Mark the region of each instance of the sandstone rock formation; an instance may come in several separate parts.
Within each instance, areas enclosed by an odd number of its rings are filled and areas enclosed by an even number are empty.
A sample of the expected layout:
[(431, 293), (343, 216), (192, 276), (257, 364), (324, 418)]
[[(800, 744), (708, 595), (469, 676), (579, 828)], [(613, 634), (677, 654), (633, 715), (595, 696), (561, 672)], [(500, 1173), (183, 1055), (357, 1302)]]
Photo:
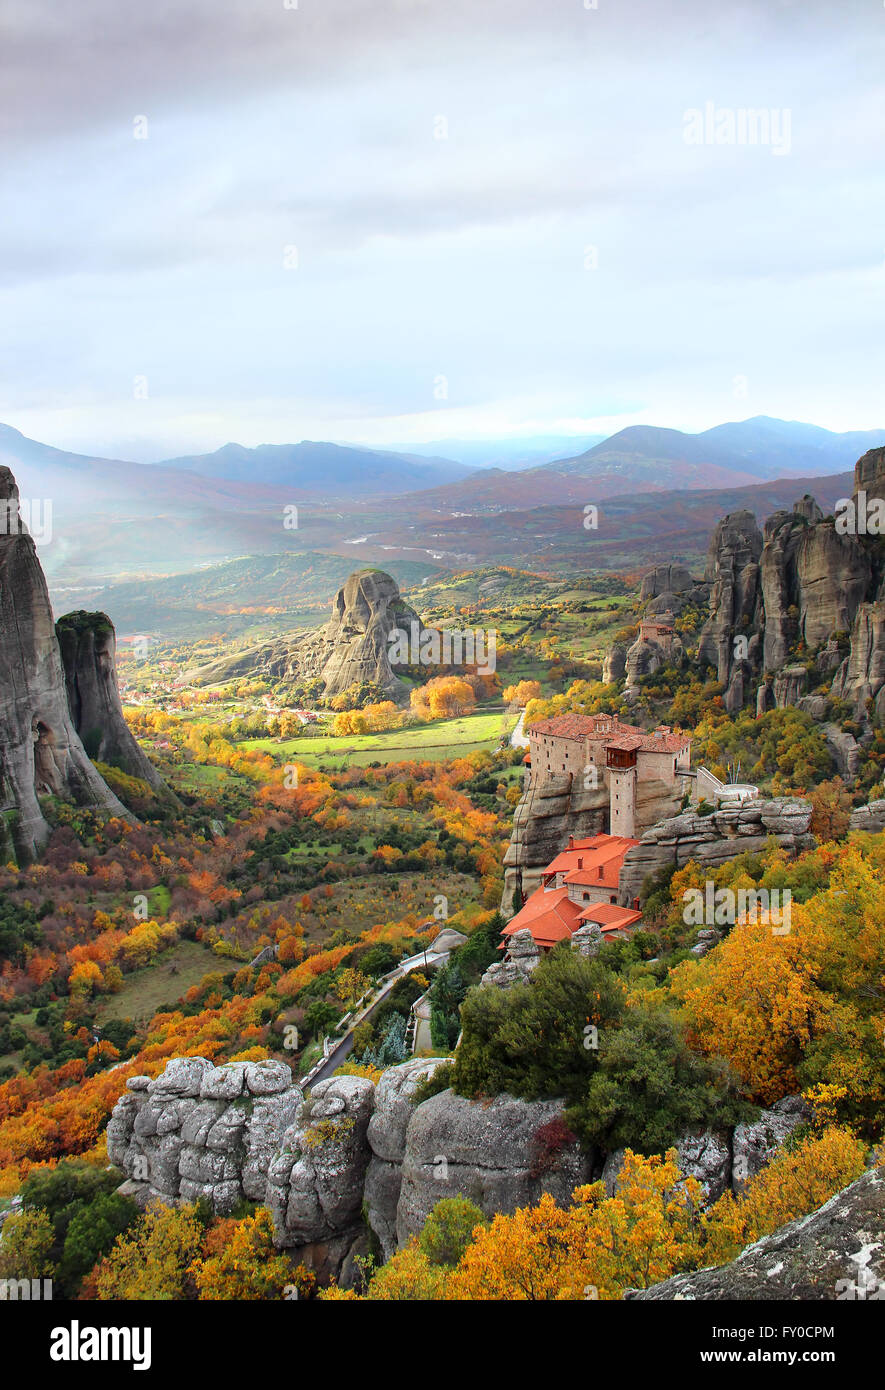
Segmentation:
[(810, 803), (801, 799), (777, 798), (771, 800), (753, 799), (734, 807), (726, 807), (708, 816), (690, 812), (662, 821), (644, 832), (638, 844), (628, 851), (620, 874), (618, 901), (627, 907), (639, 896), (646, 878), (669, 866), (680, 868), (692, 859), (704, 866), (716, 867), (743, 853), (755, 853), (764, 849), (771, 835), (791, 856), (814, 847), (815, 842), (809, 831), (812, 810)]
[(338, 1275), (344, 1262), (366, 1243), (366, 1234), (362, 1221), (363, 1186), (369, 1161), (367, 1131), (373, 1108), (375, 1086), (365, 1077), (334, 1077), (314, 1085), (308, 1097), (300, 1102), (293, 1122), (283, 1135), (280, 1148), (269, 1164), (265, 1200), (274, 1219), (276, 1245), (281, 1248), (298, 1248), (300, 1258), (323, 1275)]
[(205, 1057), (172, 1058), (155, 1081), (145, 1076), (130, 1077), (127, 1093), (116, 1104), (107, 1128), (108, 1155), (127, 1175), (126, 1191), (142, 1206), (154, 1199), (171, 1202), (207, 1199), (216, 1213), (228, 1214), (244, 1197), (264, 1202), (268, 1167), (277, 1152), (303, 1098), (300, 1089), (292, 1083), (290, 1068), (277, 1062), (231, 1063), (216, 1068)]
[(397, 1221), (397, 1235), (400, 1246), (420, 1230), (436, 1203), (446, 1197), (464, 1196), (476, 1203), (487, 1217), (535, 1203), (543, 1192), (550, 1192), (559, 1203), (567, 1204), (574, 1188), (590, 1179), (590, 1161), (574, 1142), (547, 1156), (537, 1131), (562, 1114), (562, 1103), (556, 1100), (522, 1101), (502, 1094), (489, 1101), (469, 1101), (447, 1090), (427, 1100), (415, 1110), (407, 1129)]
[[(699, 658), (717, 668), (717, 678), (725, 685), (725, 707), (733, 712), (746, 704), (758, 682), (757, 711), (790, 705), (810, 708), (809, 701), (821, 699), (808, 689), (831, 680), (831, 695), (854, 704), (857, 717), (866, 718), (870, 704), (880, 722), (885, 712), (885, 564), (879, 536), (843, 532), (834, 518), (825, 518), (812, 497), (805, 496), (789, 511), (780, 511), (768, 517), (762, 536), (751, 513), (745, 511), (722, 519), (711, 540), (706, 574), (712, 585), (709, 619), (699, 637)], [(869, 498), (885, 495), (885, 448), (864, 454), (855, 467), (855, 495), (864, 490)], [(802, 646), (811, 656), (807, 665), (796, 662), (795, 654)]]
[(626, 673), (626, 659), (627, 647), (621, 642), (617, 641), (612, 643), (603, 661), (602, 677), (603, 683), (610, 684), (622, 680)]
[[(720, 521), (711, 537), (705, 576), (711, 586), (710, 617), (699, 636), (699, 659), (715, 667), (718, 681), (726, 687), (723, 701), (726, 709), (733, 711), (742, 707), (749, 692), (750, 681), (760, 665), (762, 616), (760, 589), (760, 562), (763, 540), (753, 514), (747, 510), (728, 515)], [(745, 652), (735, 641), (736, 636), (746, 638)]]
[(508, 917), (513, 915), (513, 896), (517, 883), (517, 867), (522, 871), (522, 893), (527, 896), (540, 885), (542, 872), (568, 841), (568, 837), (585, 838), (605, 831), (608, 823), (610, 800), (608, 788), (601, 784), (592, 790), (585, 790), (581, 779), (564, 774), (536, 784), (531, 781), (515, 809), (511, 841), (504, 858), (505, 884), (502, 899), (502, 911)]
[[(701, 1205), (707, 1206), (718, 1200), (731, 1185), (731, 1157), (727, 1134), (704, 1130), (683, 1136), (676, 1145), (678, 1166), (684, 1178), (694, 1178), (702, 1187)], [(615, 1195), (626, 1151), (620, 1149), (609, 1155), (604, 1166), (602, 1178), (609, 1196)]]
[[(601, 1174), (612, 1192), (624, 1155), (587, 1154), (560, 1132), (551, 1143), (544, 1129), (563, 1116), (560, 1100), (523, 1101), (506, 1095), (471, 1102), (446, 1090), (415, 1106), (417, 1085), (444, 1063), (440, 1058), (414, 1059), (384, 1071), (377, 1086), (363, 1077), (335, 1077), (315, 1085), (306, 1097), (292, 1079), (289, 1067), (276, 1061), (214, 1065), (203, 1057), (172, 1058), (158, 1077), (134, 1076), (113, 1111), (107, 1130), (108, 1157), (126, 1173), (122, 1190), (144, 1207), (153, 1200), (172, 1205), (204, 1199), (217, 1214), (229, 1214), (244, 1198), (266, 1205), (273, 1216), (276, 1246), (315, 1271), (320, 1282), (353, 1286), (356, 1258), (369, 1250), (370, 1226), (386, 1259), (419, 1231), (438, 1200), (459, 1195), (474, 1201), (487, 1217), (535, 1203), (545, 1191), (566, 1206), (575, 1187)], [(700, 1180), (710, 1202), (730, 1186), (736, 1191), (765, 1164), (804, 1115), (801, 1098), (790, 1096), (729, 1136), (704, 1131), (683, 1136), (677, 1146), (683, 1172)]]
[(644, 1291), (633, 1291), (625, 1297), (651, 1301), (677, 1300), (809, 1301), (882, 1299), (885, 1288), (885, 1170), (880, 1166), (870, 1170), (811, 1214), (793, 1221), (748, 1247), (730, 1264), (689, 1274), (677, 1275)]
[[(504, 858), (505, 879), (500, 911), (508, 918), (513, 915), (513, 895), (518, 882), (517, 870), (521, 871), (523, 896), (527, 896), (539, 886), (544, 869), (568, 842), (569, 837), (584, 838), (609, 830), (610, 792), (601, 780), (596, 789), (586, 790), (581, 778), (567, 773), (550, 777), (542, 782), (531, 781), (515, 809), (511, 839)], [(658, 779), (637, 781), (635, 811), (636, 832), (654, 825), (663, 817), (672, 816), (681, 802), (681, 788)]]
[(687, 568), (679, 564), (667, 564), (658, 566), (645, 574), (641, 582), (640, 599), (644, 601), (665, 596), (680, 594), (690, 591), (694, 582)]
[(123, 715), (116, 675), (116, 637), (113, 625), (106, 614), (79, 611), (62, 616), (55, 625), (63, 664), (68, 705), (76, 730), (90, 758), (117, 767), (130, 776), (143, 780), (164, 797), (171, 795), (159, 774), (142, 751), (130, 731)]
[(380, 1243), (384, 1259), (390, 1258), (397, 1248), (396, 1224), (402, 1181), (402, 1170), (408, 1126), (415, 1112), (413, 1097), (420, 1082), (434, 1073), (444, 1060), (431, 1058), (411, 1061), (384, 1071), (376, 1088), (374, 1110), (369, 1123), (367, 1136), (371, 1151), (364, 1189), (368, 1220)]
[(757, 1120), (751, 1123), (742, 1123), (734, 1128), (731, 1145), (731, 1188), (738, 1195), (749, 1180), (768, 1164), (795, 1129), (810, 1117), (810, 1111), (800, 1095), (783, 1097), (769, 1109), (763, 1111)]
[(540, 951), (529, 929), (524, 928), (510, 936), (507, 943), (507, 959), (493, 962), (484, 973), (481, 980), (482, 985), (491, 984), (505, 989), (527, 980), (540, 963)]
[[(212, 683), (257, 673), (278, 680), (300, 681), (316, 679), (323, 681), (325, 697), (331, 697), (365, 681), (377, 687), (389, 698), (405, 702), (409, 689), (392, 668), (389, 656), (392, 633), (401, 631), (410, 642), (414, 632), (417, 642), (425, 630), (416, 613), (401, 597), (395, 579), (379, 569), (364, 569), (351, 574), (334, 599), (331, 618), (322, 628), (256, 646), (188, 673), (196, 683)], [(440, 673), (428, 670), (428, 676)]]
[(18, 517), (18, 491), (9, 469), (0, 467), (0, 660), (0, 849), (13, 853), (24, 863), (41, 851), (51, 833), (38, 799), (49, 794), (130, 819), (129, 814), (92, 766), (74, 726), (67, 704), (65, 682), (45, 579), (32, 539)]
[(878, 833), (885, 829), (885, 800), (876, 800), (851, 811), (849, 821), (849, 830), (871, 833)]

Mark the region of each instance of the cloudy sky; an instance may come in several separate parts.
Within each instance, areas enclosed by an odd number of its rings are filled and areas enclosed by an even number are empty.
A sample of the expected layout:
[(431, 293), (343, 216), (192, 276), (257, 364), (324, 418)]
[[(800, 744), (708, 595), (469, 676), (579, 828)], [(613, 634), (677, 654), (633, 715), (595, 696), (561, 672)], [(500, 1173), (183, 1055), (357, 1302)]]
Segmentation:
[[(642, 421), (692, 429), (764, 412), (841, 429), (885, 426), (885, 5), (868, 0), (570, 0), (76, 0), (0, 0), (0, 420), (57, 446), (148, 460), (236, 440), (248, 444), (313, 438), (402, 443), (450, 436), (596, 432)], [(741, 110), (769, 112), (767, 142), (738, 143)]]

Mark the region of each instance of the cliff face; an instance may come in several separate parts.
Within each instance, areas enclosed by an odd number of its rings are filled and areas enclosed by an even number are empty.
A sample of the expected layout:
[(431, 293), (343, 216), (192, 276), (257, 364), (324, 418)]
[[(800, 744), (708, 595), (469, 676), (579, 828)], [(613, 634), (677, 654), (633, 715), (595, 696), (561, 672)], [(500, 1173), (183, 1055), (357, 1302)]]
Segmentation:
[[(171, 1058), (160, 1077), (132, 1076), (107, 1125), (108, 1156), (127, 1174), (123, 1190), (142, 1206), (156, 1200), (172, 1205), (204, 1198), (215, 1213), (228, 1214), (245, 1198), (267, 1205), (274, 1219), (275, 1245), (316, 1271), (322, 1284), (335, 1277), (344, 1288), (354, 1283), (356, 1257), (367, 1252), (367, 1221), (388, 1258), (418, 1233), (441, 1198), (463, 1196), (478, 1204), (487, 1218), (537, 1203), (544, 1192), (566, 1206), (575, 1187), (600, 1176), (614, 1192), (623, 1153), (582, 1152), (575, 1140), (541, 1161), (543, 1128), (563, 1114), (561, 1099), (520, 1100), (504, 1094), (471, 1102), (448, 1089), (415, 1106), (415, 1089), (444, 1059), (414, 1059), (384, 1071), (377, 1085), (364, 1077), (334, 1077), (313, 1086), (306, 1098), (286, 1065), (276, 1061), (214, 1065), (202, 1057)], [(736, 1192), (769, 1161), (805, 1114), (800, 1098), (791, 1096), (732, 1132), (690, 1131), (677, 1142), (682, 1174), (702, 1180), (709, 1200), (730, 1188)]]
[(261, 673), (273, 679), (299, 681), (321, 678), (327, 698), (343, 692), (353, 685), (368, 682), (381, 688), (390, 699), (406, 701), (409, 687), (395, 674), (389, 659), (391, 633), (399, 629), (408, 639), (414, 630), (419, 636), (424, 630), (416, 613), (401, 597), (394, 578), (380, 570), (362, 570), (351, 575), (335, 597), (329, 622), (315, 631), (255, 647), (189, 673), (197, 682), (212, 683)]
[[(701, 632), (699, 640), (699, 659), (716, 667), (718, 680), (726, 687), (722, 702), (729, 711), (743, 707), (750, 679), (759, 668), (761, 656), (761, 631), (764, 625), (760, 592), (760, 562), (763, 540), (753, 514), (749, 510), (728, 515), (717, 525), (709, 547), (706, 577), (711, 586), (710, 617)], [(735, 637), (746, 638), (746, 646), (735, 642)]]
[[(39, 796), (52, 794), (131, 819), (91, 764), (69, 713), (61, 659), (45, 581), (33, 541), (17, 518), (18, 491), (10, 471), (0, 467), (0, 513), (5, 522), (0, 528), (0, 828), (0, 836), (10, 835), (15, 855), (24, 863), (37, 855), (49, 837), (49, 828), (39, 804)], [(13, 517), (11, 526), (5, 526), (7, 512)]]
[(762, 853), (772, 836), (791, 856), (814, 847), (816, 842), (809, 832), (812, 810), (810, 803), (799, 799), (777, 798), (770, 800), (749, 800), (736, 807), (726, 807), (708, 816), (690, 812), (662, 820), (643, 833), (638, 844), (628, 851), (620, 874), (618, 900), (622, 906), (629, 906), (641, 893), (646, 878), (666, 868), (680, 868), (692, 860), (704, 867), (715, 868), (742, 853)]
[[(861, 718), (871, 700), (880, 719), (885, 711), (885, 561), (881, 537), (862, 534), (843, 534), (833, 518), (824, 518), (814, 499), (806, 496), (796, 503), (792, 512), (780, 511), (769, 517), (761, 534), (751, 513), (745, 511), (722, 519), (711, 540), (706, 573), (712, 584), (709, 619), (699, 637), (699, 659), (716, 667), (718, 679), (725, 685), (724, 704), (731, 712), (742, 707), (759, 684), (757, 710), (812, 700), (808, 689), (832, 678), (830, 694), (852, 702)], [(869, 498), (885, 495), (885, 448), (866, 453), (855, 467), (855, 495), (864, 490)], [(796, 661), (796, 648), (802, 642), (813, 665), (810, 671)], [(849, 655), (839, 652), (836, 639), (849, 641)]]
[(117, 682), (115, 658), (116, 646), (114, 626), (105, 614), (80, 611), (63, 616), (55, 625), (63, 665), (68, 706), (77, 732), (90, 758), (119, 768), (130, 776), (142, 779), (164, 796), (169, 793), (156, 770), (138, 746), (124, 719)]
[[(542, 873), (548, 864), (567, 844), (569, 836), (583, 838), (608, 831), (610, 814), (610, 791), (603, 783), (593, 790), (585, 790), (580, 779), (567, 772), (529, 785), (515, 808), (511, 840), (504, 858), (505, 880), (500, 911), (507, 917), (513, 916), (513, 894), (517, 884), (517, 868), (522, 870), (522, 891), (526, 896), (540, 885)], [(637, 834), (666, 816), (672, 816), (680, 804), (682, 790), (657, 779), (650, 779), (637, 782), (635, 813)]]

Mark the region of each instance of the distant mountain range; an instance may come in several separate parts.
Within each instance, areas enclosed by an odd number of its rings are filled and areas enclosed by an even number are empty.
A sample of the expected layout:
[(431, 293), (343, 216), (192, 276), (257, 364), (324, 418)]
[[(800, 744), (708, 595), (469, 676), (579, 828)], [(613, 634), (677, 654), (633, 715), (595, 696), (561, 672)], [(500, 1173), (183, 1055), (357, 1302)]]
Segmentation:
[(426, 491), (420, 499), (439, 510), (500, 512), (540, 505), (597, 504), (606, 498), (623, 495), (631, 488), (646, 492), (740, 487), (791, 475), (820, 476), (849, 469), (863, 452), (885, 441), (885, 430), (836, 434), (815, 426), (758, 417), (746, 421), (724, 424), (698, 434), (651, 426), (627, 427), (580, 454), (521, 471), (516, 477), (499, 469), (482, 470), (462, 482)]
[[(128, 578), (172, 575), (243, 557), (319, 552), (386, 567), (395, 560), (460, 569), (479, 562), (534, 564), (623, 564), (647, 556), (661, 537), (673, 535), (693, 517), (690, 551), (702, 540), (695, 529), (730, 508), (727, 499), (748, 497), (735, 505), (766, 506), (766, 484), (784, 480), (773, 490), (791, 505), (798, 485), (827, 495), (829, 477), (849, 472), (863, 451), (885, 442), (885, 431), (834, 433), (809, 425), (759, 417), (694, 434), (649, 426), (629, 427), (573, 456), (525, 468), (470, 468), (462, 461), (307, 441), (291, 446), (227, 446), (213, 453), (148, 465), (71, 453), (32, 440), (0, 424), (0, 461), (14, 472), (24, 497), (53, 499), (53, 543), (39, 547), (54, 595)], [(601, 506), (602, 518), (597, 535), (581, 530), (581, 513), (588, 502)], [(283, 518), (294, 504), (298, 529), (288, 529)], [(603, 522), (618, 517), (618, 534), (605, 536)]]
[(235, 482), (254, 481), (271, 488), (295, 488), (301, 496), (327, 500), (398, 494), (458, 481), (473, 474), (473, 468), (447, 458), (431, 457), (322, 442), (304, 441), (288, 445), (262, 445), (252, 448), (230, 443), (210, 454), (170, 459), (157, 466), (190, 472), (214, 479)]
[[(608, 437), (604, 433), (586, 436), (546, 435), (473, 440), (449, 439), (409, 445), (410, 454), (455, 460), (472, 468), (498, 468), (502, 470), (515, 471), (540, 465), (584, 452)], [(385, 446), (395, 452), (398, 446)]]

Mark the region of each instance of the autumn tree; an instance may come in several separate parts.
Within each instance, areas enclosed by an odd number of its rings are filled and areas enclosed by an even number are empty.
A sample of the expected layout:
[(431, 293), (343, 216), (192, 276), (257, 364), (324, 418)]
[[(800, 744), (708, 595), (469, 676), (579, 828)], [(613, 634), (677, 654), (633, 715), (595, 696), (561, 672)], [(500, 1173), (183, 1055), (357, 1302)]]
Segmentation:
[(187, 1298), (190, 1286), (189, 1269), (202, 1250), (205, 1228), (193, 1204), (174, 1209), (157, 1203), (137, 1222), (131, 1233), (119, 1237), (109, 1255), (102, 1260), (94, 1272), (95, 1297), (101, 1301), (130, 1300), (179, 1300)]
[(286, 1286), (292, 1279), (292, 1267), (287, 1258), (276, 1253), (273, 1246), (273, 1221), (269, 1211), (262, 1206), (254, 1216), (220, 1222), (207, 1234), (205, 1258), (198, 1256), (189, 1267), (201, 1300), (225, 1300), (250, 1301), (280, 1298)]
[(820, 841), (842, 840), (848, 832), (851, 808), (851, 800), (841, 778), (837, 776), (829, 781), (823, 781), (811, 790), (808, 797), (812, 807), (812, 814), (809, 830)]

